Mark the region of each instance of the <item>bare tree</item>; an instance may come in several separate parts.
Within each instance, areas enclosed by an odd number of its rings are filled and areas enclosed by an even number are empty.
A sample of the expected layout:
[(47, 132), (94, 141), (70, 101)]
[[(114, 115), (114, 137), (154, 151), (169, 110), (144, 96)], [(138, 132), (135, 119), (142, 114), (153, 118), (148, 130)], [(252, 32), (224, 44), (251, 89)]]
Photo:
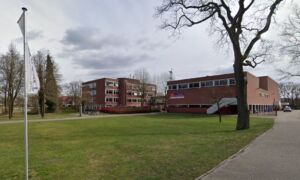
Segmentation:
[(8, 51), (5, 55), (1, 56), (0, 63), (0, 72), (3, 82), (4, 91), (5, 95), (4, 99), (5, 103), (4, 103), (8, 108), (8, 115), (9, 119), (11, 119), (13, 115), (14, 105), (15, 101), (19, 94), (21, 90), (23, 83), (24, 72), (23, 69), (23, 61), (21, 60), (19, 52), (16, 50), (13, 44), (11, 44)]
[(281, 36), (282, 36), (282, 43), (280, 43), (282, 52), (283, 52), (282, 55), (287, 56), (289, 60), (289, 70), (287, 70), (279, 69), (279, 71), (284, 77), (299, 76), (300, 76), (300, 24), (300, 10), (299, 6), (295, 6), (293, 10), (293, 14), (289, 17), (288, 22), (284, 24), (284, 25)]
[(244, 75), (244, 66), (249, 66), (254, 68), (265, 60), (264, 58), (266, 54), (264, 51), (253, 53), (254, 46), (260, 42), (262, 35), (266, 33), (269, 29), (271, 24), (272, 18), (276, 11), (279, 5), (284, 0), (242, 0), (236, 1), (218, 0), (164, 0), (161, 6), (157, 8), (156, 14), (162, 18), (163, 23), (162, 28), (180, 29), (184, 27), (191, 27), (204, 22), (210, 20), (212, 29), (220, 35), (219, 43), (223, 44), (226, 43), (230, 44), (232, 48), (234, 56), (234, 64), (233, 64), (237, 90), (238, 114), (236, 130), (249, 129), (249, 112), (247, 102), (247, 82)]
[(167, 82), (170, 80), (169, 73), (162, 73), (159, 75), (154, 75), (152, 78), (152, 83), (154, 83), (157, 87), (157, 92), (162, 94), (165, 95), (167, 94)]
[(291, 106), (295, 108), (300, 106), (299, 102), (300, 90), (300, 84), (299, 84), (292, 82), (283, 82), (285, 83), (280, 83), (279, 85), (281, 97), (282, 97), (284, 102), (288, 102)]
[(171, 79), (169, 73), (168, 73), (164, 72), (166, 73), (162, 73), (159, 75), (155, 75), (153, 76), (153, 80), (152, 80), (154, 84), (155, 84), (157, 88), (157, 92), (160, 94), (162, 94), (163, 98), (164, 105), (164, 109), (166, 109), (167, 105), (167, 93), (168, 87), (167, 82)]
[(151, 81), (151, 77), (149, 72), (144, 68), (139, 69), (135, 70), (134, 74), (134, 78), (140, 80), (140, 84), (138, 88), (139, 93), (141, 98), (141, 103), (142, 107), (144, 106), (146, 98), (147, 86), (147, 84)]
[(72, 102), (75, 107), (75, 109), (79, 111), (80, 110), (81, 100), (82, 102), (81, 97), (81, 86), (82, 82), (80, 81), (73, 81), (69, 83), (66, 86), (66, 90), (67, 94), (71, 99)]

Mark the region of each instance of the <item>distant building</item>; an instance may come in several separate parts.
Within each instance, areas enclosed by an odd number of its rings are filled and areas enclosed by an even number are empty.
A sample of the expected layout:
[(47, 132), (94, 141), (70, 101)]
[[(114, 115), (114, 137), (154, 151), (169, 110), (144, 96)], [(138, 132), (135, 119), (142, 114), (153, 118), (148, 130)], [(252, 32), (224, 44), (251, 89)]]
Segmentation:
[[(103, 78), (95, 80), (86, 82), (83, 83), (83, 92), (88, 92), (91, 96), (90, 101), (88, 105), (95, 109), (99, 109), (103, 107), (113, 107), (117, 106), (126, 107), (131, 107), (150, 106), (152, 98), (156, 96), (156, 85), (150, 84), (141, 83), (141, 81), (135, 79), (125, 78), (119, 78), (115, 79), (109, 78)], [(143, 101), (144, 98), (144, 103)]]
[(67, 107), (75, 105), (74, 104), (74, 102), (73, 102), (71, 97), (67, 96), (60, 96), (59, 98), (59, 102), (62, 107)]
[[(226, 74), (202, 77), (187, 79), (170, 81), (168, 82), (167, 107), (169, 112), (179, 112), (202, 113), (212, 114), (218, 111), (216, 103), (219, 100), (222, 112), (230, 114), (237, 113), (237, 104), (236, 99), (237, 95), (235, 78), (233, 73), (230, 74)], [(273, 111), (274, 106), (279, 104), (280, 101), (279, 88), (278, 84), (272, 79), (266, 76), (261, 77), (257, 77), (248, 72), (245, 72), (245, 77), (247, 80), (247, 100), (250, 113), (265, 112)]]

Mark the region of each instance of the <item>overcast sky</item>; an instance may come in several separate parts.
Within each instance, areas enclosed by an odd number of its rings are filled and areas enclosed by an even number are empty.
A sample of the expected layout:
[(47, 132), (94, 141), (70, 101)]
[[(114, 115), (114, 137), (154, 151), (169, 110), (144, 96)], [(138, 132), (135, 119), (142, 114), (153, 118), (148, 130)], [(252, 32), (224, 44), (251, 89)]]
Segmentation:
[[(85, 81), (105, 77), (128, 77), (136, 69), (145, 67), (152, 75), (167, 72), (172, 68), (177, 79), (232, 72), (233, 57), (230, 53), (220, 49), (215, 44), (216, 38), (209, 36), (209, 29), (207, 24), (200, 25), (182, 30), (180, 36), (171, 36), (171, 32), (159, 29), (160, 19), (154, 18), (155, 7), (161, 4), (162, 0), (66, 0), (53, 0), (49, 1), (33, 0), (0, 0), (0, 20), (1, 24), (0, 35), (0, 53), (6, 52), (9, 44), (13, 41), (20, 52), (22, 48), (21, 33), (16, 22), (21, 14), (21, 7), (26, 6), (28, 10), (27, 15), (27, 26), (29, 42), (32, 54), (41, 49), (48, 49), (59, 66), (64, 82), (79, 80)], [(281, 62), (265, 63), (254, 70), (247, 68), (248, 71), (258, 75), (267, 75), (278, 80), (278, 76), (275, 71), (276, 67), (281, 66)], [(283, 19), (288, 12), (287, 8), (282, 8), (279, 19)], [(267, 36), (276, 37), (278, 31), (271, 31)]]

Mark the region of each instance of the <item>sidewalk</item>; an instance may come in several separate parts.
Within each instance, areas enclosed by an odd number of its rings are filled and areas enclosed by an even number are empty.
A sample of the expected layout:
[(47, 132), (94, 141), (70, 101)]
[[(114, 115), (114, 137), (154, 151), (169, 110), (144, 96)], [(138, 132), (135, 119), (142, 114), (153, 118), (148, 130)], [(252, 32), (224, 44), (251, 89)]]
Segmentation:
[(207, 175), (198, 178), (202, 180), (245, 180), (249, 179), (254, 180), (296, 180), (300, 179), (300, 111), (294, 111), (290, 113), (279, 112), (273, 129), (270, 130), (266, 133), (255, 140), (243, 151), (234, 158), (227, 160)]

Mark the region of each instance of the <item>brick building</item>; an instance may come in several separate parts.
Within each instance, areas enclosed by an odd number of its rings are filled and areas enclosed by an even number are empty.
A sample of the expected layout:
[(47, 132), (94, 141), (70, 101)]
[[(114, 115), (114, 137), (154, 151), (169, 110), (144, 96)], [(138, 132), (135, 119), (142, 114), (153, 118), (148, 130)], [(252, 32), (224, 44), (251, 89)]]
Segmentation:
[[(169, 112), (180, 112), (203, 113), (211, 114), (217, 112), (216, 102), (219, 101), (221, 105), (221, 110), (225, 113), (237, 113), (237, 104), (236, 99), (237, 95), (236, 90), (236, 84), (233, 73), (230, 74), (226, 74), (210, 76), (179, 80), (170, 81), (168, 82), (167, 105)], [(248, 72), (245, 72), (245, 77), (247, 80), (247, 99), (250, 113), (263, 112), (268, 112), (272, 111), (275, 104), (279, 104), (280, 98), (278, 84), (274, 80), (267, 76), (257, 77)]]
[(133, 107), (148, 106), (151, 104), (151, 100), (156, 94), (156, 86), (152, 84), (148, 84), (142, 83), (139, 80), (126, 78), (120, 78), (116, 79), (108, 78), (103, 78), (95, 80), (86, 82), (83, 83), (83, 92), (88, 92), (91, 97), (90, 101), (88, 105), (94, 108), (99, 109), (103, 107)]

